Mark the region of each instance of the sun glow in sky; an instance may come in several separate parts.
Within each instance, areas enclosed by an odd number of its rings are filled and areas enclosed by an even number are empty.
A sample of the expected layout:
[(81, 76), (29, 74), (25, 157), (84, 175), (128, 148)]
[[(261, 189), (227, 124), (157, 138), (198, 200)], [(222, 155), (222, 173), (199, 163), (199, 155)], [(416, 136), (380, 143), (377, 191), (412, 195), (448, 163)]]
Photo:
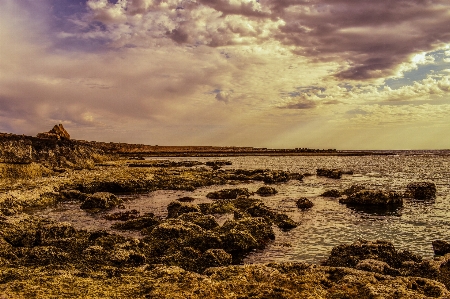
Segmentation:
[(354, 0), (41, 0), (0, 0), (0, 132), (35, 135), (61, 122), (75, 139), (168, 145), (208, 145), (289, 148), (301, 147), (349, 149), (450, 149), (450, 2), (446, 0), (382, 0), (376, 1)]

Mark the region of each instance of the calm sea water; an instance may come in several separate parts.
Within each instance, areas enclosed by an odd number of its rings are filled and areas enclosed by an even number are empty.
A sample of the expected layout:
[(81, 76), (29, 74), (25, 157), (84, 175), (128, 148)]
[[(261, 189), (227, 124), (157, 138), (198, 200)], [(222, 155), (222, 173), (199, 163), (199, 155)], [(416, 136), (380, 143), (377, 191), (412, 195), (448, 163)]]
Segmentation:
[[(391, 241), (399, 249), (407, 249), (428, 258), (433, 256), (431, 241), (438, 239), (450, 241), (450, 194), (450, 155), (437, 155), (432, 152), (426, 152), (419, 155), (404, 155), (348, 157), (324, 156), (284, 156), (276, 157), (254, 156), (220, 158), (234, 163), (223, 168), (246, 169), (268, 169), (315, 174), (317, 168), (335, 168), (355, 171), (353, 175), (345, 175), (339, 180), (329, 179), (313, 175), (297, 181), (273, 185), (279, 192), (273, 197), (258, 197), (267, 205), (276, 210), (287, 214), (301, 225), (287, 233), (275, 228), (276, 239), (263, 250), (255, 251), (246, 258), (245, 263), (254, 263), (292, 261), (303, 261), (317, 263), (326, 258), (334, 246), (346, 243), (351, 243), (361, 238), (371, 240), (379, 239)], [(403, 207), (389, 211), (359, 210), (340, 204), (337, 199), (320, 197), (325, 190), (332, 189), (342, 190), (354, 184), (363, 184), (371, 188), (404, 191), (407, 184), (414, 181), (433, 181), (437, 187), (437, 199), (430, 202), (406, 201)], [(255, 192), (263, 183), (257, 183), (208, 187), (198, 189), (192, 192), (182, 191), (158, 191), (128, 198), (125, 208), (148, 212), (152, 212), (163, 217), (167, 214), (166, 205), (180, 196), (191, 196), (195, 198), (194, 203), (209, 202), (205, 195), (212, 190), (236, 187), (245, 187)], [(60, 221), (67, 221), (73, 223), (75, 227), (87, 229), (110, 229), (111, 222), (103, 219), (104, 214), (91, 215), (79, 209), (79, 204), (70, 204), (66, 203), (34, 213)], [(309, 197), (315, 205), (311, 210), (301, 212), (294, 203), (300, 197)], [(190, 160), (203, 161), (218, 160), (218, 158), (168, 158), (172, 160)], [(224, 222), (230, 215), (218, 216), (219, 222)]]

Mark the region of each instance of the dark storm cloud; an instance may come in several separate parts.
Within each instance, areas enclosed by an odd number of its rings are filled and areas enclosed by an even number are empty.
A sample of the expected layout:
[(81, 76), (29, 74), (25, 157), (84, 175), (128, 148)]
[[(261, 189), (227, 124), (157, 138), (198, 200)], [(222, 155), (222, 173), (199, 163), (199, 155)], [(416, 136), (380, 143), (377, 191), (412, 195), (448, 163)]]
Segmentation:
[(349, 66), (336, 74), (337, 78), (362, 80), (392, 75), (396, 67), (407, 60), (414, 53), (431, 50), (439, 44), (450, 41), (450, 17), (448, 13), (450, 6), (449, 1), (437, 0), (396, 1), (386, 0), (374, 1), (352, 0), (282, 1), (269, 0), (268, 5), (272, 7), (274, 14), (285, 21), (285, 25), (279, 27), (280, 31), (275, 37), (283, 43), (296, 47), (295, 53), (307, 56), (317, 60), (328, 60), (347, 61)]

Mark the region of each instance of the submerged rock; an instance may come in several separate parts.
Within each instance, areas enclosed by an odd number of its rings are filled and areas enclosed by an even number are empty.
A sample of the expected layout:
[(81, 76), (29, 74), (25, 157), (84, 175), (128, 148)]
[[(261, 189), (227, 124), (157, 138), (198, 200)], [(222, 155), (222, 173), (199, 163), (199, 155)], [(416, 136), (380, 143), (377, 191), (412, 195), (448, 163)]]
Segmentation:
[(442, 240), (436, 240), (432, 242), (433, 249), (435, 254), (438, 255), (444, 255), (448, 253), (450, 253), (450, 243), (447, 242)]
[(411, 198), (419, 200), (432, 200), (436, 198), (436, 186), (434, 183), (430, 182), (412, 182), (407, 185), (406, 190), (404, 197)]
[(330, 197), (337, 198), (341, 196), (341, 192), (340, 191), (335, 189), (330, 189), (332, 190), (328, 190), (321, 194), (322, 197)]
[(351, 194), (350, 196), (341, 198), (339, 202), (344, 204), (359, 205), (372, 205), (385, 206), (394, 205), (399, 206), (403, 205), (403, 201), (402, 197), (399, 193), (392, 191), (370, 190), (364, 190)]
[(267, 186), (263, 186), (259, 188), (258, 189), (256, 192), (258, 195), (263, 196), (269, 196), (277, 194), (278, 192), (275, 188)]
[(178, 198), (175, 200), (182, 202), (191, 202), (195, 200), (195, 198), (187, 196), (185, 197)]
[(250, 193), (247, 188), (235, 188), (233, 189), (225, 189), (213, 192), (208, 193), (205, 197), (212, 199), (235, 199), (239, 196), (250, 196)]
[(122, 200), (118, 198), (113, 194), (108, 192), (98, 192), (91, 195), (88, 195), (86, 199), (85, 199), (80, 207), (81, 209), (90, 210), (107, 209), (112, 208), (122, 203)]
[(340, 179), (342, 175), (342, 173), (340, 170), (336, 169), (329, 169), (319, 168), (321, 169), (317, 169), (316, 172), (317, 176), (323, 176), (329, 178), (336, 179)]
[(308, 198), (304, 197), (300, 198), (296, 201), (296, 204), (299, 209), (306, 210), (312, 208), (314, 206), (313, 202), (311, 202)]

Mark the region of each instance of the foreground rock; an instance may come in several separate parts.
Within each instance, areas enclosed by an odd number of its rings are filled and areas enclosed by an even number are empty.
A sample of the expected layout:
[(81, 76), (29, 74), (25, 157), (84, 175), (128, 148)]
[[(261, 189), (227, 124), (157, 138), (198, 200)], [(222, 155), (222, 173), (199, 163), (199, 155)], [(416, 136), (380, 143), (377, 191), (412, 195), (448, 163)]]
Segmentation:
[(67, 223), (57, 223), (34, 217), (11, 218), (0, 221), (0, 294), (7, 294), (8, 298), (260, 298), (440, 298), (448, 298), (450, 294), (441, 281), (448, 284), (449, 263), (447, 258), (430, 262), (408, 252), (395, 250), (391, 243), (360, 241), (354, 244), (334, 247), (326, 266), (312, 265), (300, 262), (292, 263), (272, 263), (264, 265), (231, 265), (240, 254), (262, 247), (273, 239), (274, 233), (266, 219), (245, 217), (236, 221), (230, 220), (222, 226), (202, 227), (192, 222), (205, 216), (200, 213), (184, 213), (177, 218), (164, 221), (155, 226), (144, 240), (128, 238), (101, 231), (90, 232), (77, 230)]
[(399, 206), (403, 205), (403, 200), (402, 196), (398, 193), (393, 191), (369, 190), (362, 190), (352, 194), (347, 197), (344, 197), (338, 200), (340, 203), (352, 205), (375, 206)]
[(405, 194), (404, 195), (405, 197), (420, 200), (432, 200), (436, 198), (436, 186), (434, 183), (430, 182), (412, 182), (407, 185)]

